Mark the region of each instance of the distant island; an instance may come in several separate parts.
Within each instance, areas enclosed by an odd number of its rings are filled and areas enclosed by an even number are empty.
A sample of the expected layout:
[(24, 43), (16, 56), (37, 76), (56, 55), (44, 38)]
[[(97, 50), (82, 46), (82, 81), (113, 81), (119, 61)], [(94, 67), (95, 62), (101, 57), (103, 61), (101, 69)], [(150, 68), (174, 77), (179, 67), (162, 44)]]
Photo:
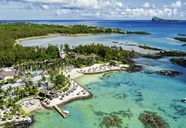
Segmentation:
[(183, 42), (186, 42), (186, 38), (180, 37), (173, 37), (173, 39)]
[(170, 20), (156, 17), (153, 17), (152, 20), (154, 22), (182, 22), (182, 20)]
[(186, 36), (186, 34), (176, 34), (179, 36)]

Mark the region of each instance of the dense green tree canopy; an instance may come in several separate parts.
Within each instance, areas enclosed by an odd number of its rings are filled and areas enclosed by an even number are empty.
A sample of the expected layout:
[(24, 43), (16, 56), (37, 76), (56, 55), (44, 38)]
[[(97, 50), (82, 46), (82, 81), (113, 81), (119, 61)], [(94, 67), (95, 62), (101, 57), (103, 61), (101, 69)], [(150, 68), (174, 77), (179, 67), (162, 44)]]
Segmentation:
[[(121, 31), (119, 28), (115, 29), (98, 27), (82, 25), (67, 26), (55, 25), (40, 24), (24, 23), (0, 23), (0, 66), (10, 66), (14, 64), (31, 60), (41, 60), (54, 59), (59, 57), (58, 48), (58, 47), (50, 45), (49, 46), (48, 48), (40, 47), (24, 47), (18, 44), (16, 44), (15, 40), (18, 39), (22, 38), (38, 36), (42, 36), (50, 34), (68, 34), (91, 33), (95, 34), (104, 33), (110, 33), (131, 34), (148, 34), (145, 32), (137, 32)], [(76, 48), (77, 52), (81, 53), (86, 52), (87, 54), (92, 53), (96, 53), (100, 55), (102, 57), (107, 59), (111, 59), (111, 54), (116, 54), (111, 50), (110, 50), (106, 47), (100, 46), (98, 50), (90, 46), (85, 46), (82, 50), (80, 46), (78, 49)], [(65, 50), (69, 52), (70, 50), (68, 43), (64, 45)], [(90, 47), (88, 48), (85, 47)]]
[[(88, 26), (84, 25), (67, 26), (51, 25), (41, 24), (43, 25), (28, 23), (1, 23), (0, 26), (0, 66), (9, 66), (16, 63), (17, 62), (22, 62), (30, 60), (35, 60), (37, 59), (42, 60), (54, 58), (58, 58), (59, 55), (57, 47), (51, 45), (47, 48), (31, 47), (23, 47), (20, 45), (15, 45), (15, 40), (17, 39), (29, 37), (40, 36), (51, 34), (61, 33), (62, 34), (68, 34), (89, 33), (101, 33), (106, 32), (104, 28)], [(66, 50), (70, 50), (66, 44), (65, 46)]]

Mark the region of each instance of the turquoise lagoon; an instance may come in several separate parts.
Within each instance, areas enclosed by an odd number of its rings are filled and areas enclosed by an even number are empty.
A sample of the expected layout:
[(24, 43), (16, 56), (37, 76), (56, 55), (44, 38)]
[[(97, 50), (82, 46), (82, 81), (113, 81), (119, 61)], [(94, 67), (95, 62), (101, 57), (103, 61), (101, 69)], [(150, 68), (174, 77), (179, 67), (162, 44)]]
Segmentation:
[[(59, 44), (69, 43), (72, 46), (76, 46), (80, 44), (84, 44), (97, 43), (111, 46), (112, 45), (116, 45), (124, 48), (126, 47), (118, 44), (121, 43), (127, 43), (125, 42), (139, 44), (143, 45), (143, 44), (170, 50), (171, 49), (186, 51), (186, 48), (181, 46), (181, 45), (185, 43), (182, 43), (171, 38), (174, 37), (181, 33), (185, 34), (186, 22), (176, 23), (166, 23), (168, 22), (163, 23), (147, 21), (137, 21), (139, 20), (133, 21), (121, 21), (114, 20), (104, 21), (105, 20), (97, 21), (85, 21), (81, 20), (63, 21), (57, 21), (53, 20), (55, 21), (31, 21), (29, 22), (40, 24), (48, 24), (69, 25), (73, 25), (80, 24), (97, 26), (115, 28), (119, 28), (123, 30), (136, 31), (144, 31), (152, 33), (149, 35), (140, 35), (130, 34), (126, 35), (120, 34), (105, 34), (97, 35), (81, 36), (73, 37), (63, 36), (40, 39), (36, 39), (23, 41), (20, 43), (24, 46), (48, 46), (48, 44), (58, 45)], [(112, 41), (116, 41), (120, 43), (117, 44), (113, 44)], [(28, 22), (30, 21), (25, 21)]]
[[(185, 121), (186, 117), (186, 104), (180, 102), (180, 98), (181, 99), (186, 96), (186, 87), (185, 82), (186, 74), (182, 71), (182, 67), (176, 66), (168, 63), (168, 59), (161, 59), (154, 62), (154, 61), (149, 60), (150, 63), (146, 66), (144, 57), (136, 60), (134, 60), (138, 63), (144, 64), (144, 70), (140, 72), (133, 73), (123, 72), (113, 72), (104, 74), (92, 75), (88, 75), (77, 78), (76, 81), (83, 86), (93, 93), (93, 98), (89, 100), (79, 101), (74, 102), (62, 107), (62, 109), (69, 110), (71, 115), (67, 119), (63, 119), (56, 111), (50, 110), (45, 110), (34, 113), (35, 119), (35, 123), (30, 127), (33, 128), (94, 128), (99, 128), (103, 117), (108, 115), (113, 114), (117, 115), (122, 118), (122, 128), (144, 128), (143, 124), (138, 120), (140, 113), (147, 111), (157, 112), (169, 125), (170, 128), (182, 128), (186, 127)], [(156, 71), (162, 69), (170, 69), (173, 65), (177, 70), (182, 72), (182, 75), (174, 78), (162, 76), (155, 74), (149, 74), (144, 72), (149, 71)]]
[[(89, 90), (93, 95), (93, 99), (77, 101), (61, 107), (62, 109), (69, 110), (71, 115), (67, 119), (63, 119), (56, 111), (50, 110), (44, 110), (33, 113), (35, 120), (34, 124), (29, 128), (100, 128), (100, 125), (104, 117), (109, 115), (114, 114), (122, 118), (121, 128), (145, 128), (138, 118), (141, 112), (148, 111), (155, 112), (163, 118), (168, 123), (170, 128), (186, 128), (186, 105), (179, 100), (186, 97), (186, 69), (180, 66), (171, 64), (169, 61), (170, 58), (164, 58), (155, 60), (143, 58), (133, 59), (137, 63), (143, 65), (143, 71), (133, 73), (123, 72), (115, 72), (103, 74), (82, 76), (76, 79), (78, 83)], [(42, 22), (42, 23), (53, 24), (63, 24), (67, 25), (78, 24), (83, 24), (101, 26), (105, 27), (120, 28), (124, 30), (138, 30), (150, 32), (152, 35), (131, 35), (111, 34), (95, 35), (72, 37), (63, 37), (65, 36), (22, 41), (22, 46), (46, 46), (49, 44), (60, 44), (69, 43), (72, 47), (81, 44), (100, 43), (106, 45), (117, 45), (125, 48), (125, 45), (113, 44), (112, 41), (117, 41), (120, 43), (127, 43), (125, 42), (140, 44), (144, 44), (161, 48), (168, 49), (186, 51), (186, 47), (181, 46), (183, 43), (172, 39), (171, 37), (177, 36), (178, 33), (185, 33), (186, 23), (155, 23), (148, 21), (63, 21), (59, 22), (51, 21)], [(165, 69), (176, 70), (182, 74), (173, 78), (159, 75), (152, 73), (154, 71), (162, 70)]]

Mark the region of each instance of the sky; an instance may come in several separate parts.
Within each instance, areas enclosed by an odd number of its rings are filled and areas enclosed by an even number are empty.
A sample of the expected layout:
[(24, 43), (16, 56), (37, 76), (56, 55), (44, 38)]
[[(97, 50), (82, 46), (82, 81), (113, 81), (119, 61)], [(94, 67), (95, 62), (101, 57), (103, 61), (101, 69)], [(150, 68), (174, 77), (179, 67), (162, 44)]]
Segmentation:
[(143, 20), (150, 19), (155, 16), (163, 18), (172, 19), (182, 19), (186, 20), (186, 0), (0, 0), (0, 20)]

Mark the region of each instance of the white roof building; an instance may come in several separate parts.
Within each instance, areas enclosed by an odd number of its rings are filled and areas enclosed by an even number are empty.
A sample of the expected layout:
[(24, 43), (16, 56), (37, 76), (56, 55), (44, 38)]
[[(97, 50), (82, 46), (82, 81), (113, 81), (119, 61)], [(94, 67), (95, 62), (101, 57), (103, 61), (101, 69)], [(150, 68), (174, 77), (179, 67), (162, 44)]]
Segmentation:
[(6, 80), (10, 78), (13, 79), (15, 74), (15, 69), (12, 67), (7, 67), (9, 68), (4, 68), (0, 69), (0, 79), (2, 80)]
[(9, 89), (10, 87), (14, 88), (19, 87), (23, 85), (23, 83), (16, 83), (12, 84), (7, 84), (0, 87), (5, 91)]

